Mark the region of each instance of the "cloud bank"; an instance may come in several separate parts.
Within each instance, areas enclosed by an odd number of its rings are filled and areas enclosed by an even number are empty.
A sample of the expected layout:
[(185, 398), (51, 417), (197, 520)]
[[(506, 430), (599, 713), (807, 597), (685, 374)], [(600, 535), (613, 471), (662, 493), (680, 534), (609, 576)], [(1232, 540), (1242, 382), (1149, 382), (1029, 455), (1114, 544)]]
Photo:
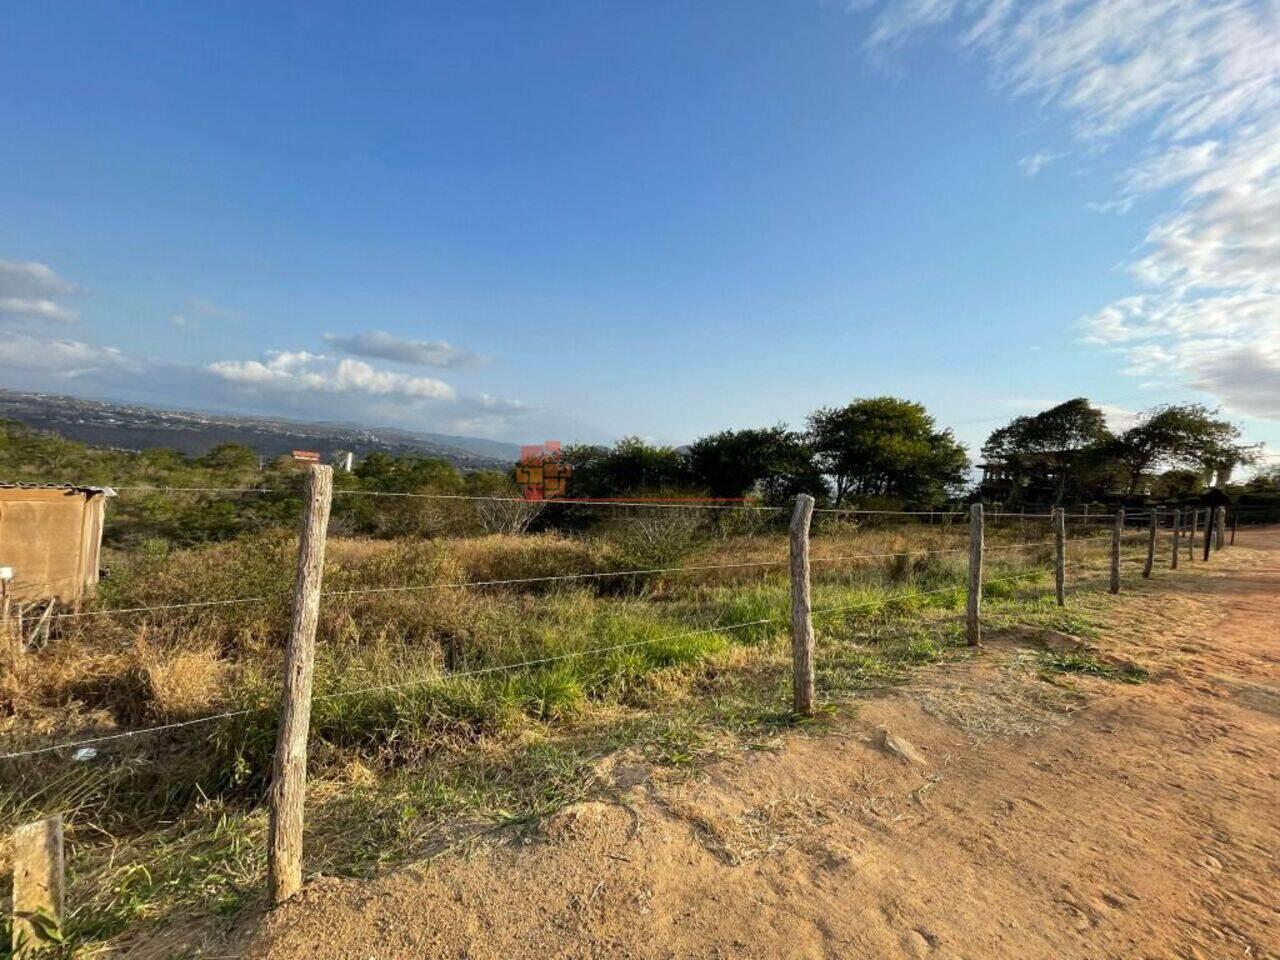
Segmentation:
[(32, 320), (48, 323), (69, 324), (78, 321), (78, 313), (57, 301), (60, 297), (73, 292), (75, 288), (60, 277), (47, 265), (36, 262), (19, 262), (0, 260), (0, 319), (25, 321)]
[[(1160, 208), (1129, 271), (1143, 292), (1104, 306), (1084, 320), (1087, 340), (1123, 352), (1134, 375), (1166, 378), (1213, 393), (1239, 413), (1280, 420), (1280, 3), (1270, 0), (899, 0), (878, 5), (866, 44), (879, 55), (903, 45), (918, 31), (945, 26), (956, 29), (962, 50), (988, 60), (995, 83), (1013, 95), (1029, 97), (1069, 118), (1081, 149), (1101, 148), (1122, 135), (1145, 141), (1144, 155), (1122, 174), (1115, 198), (1095, 205), (1097, 210), (1124, 214), (1145, 200), (1160, 201)], [(1028, 176), (1042, 171), (1039, 153), (1022, 164)]]
[(451, 368), (475, 364), (482, 360), (478, 355), (456, 347), (445, 341), (406, 340), (381, 331), (372, 331), (348, 336), (326, 334), (324, 339), (339, 351), (353, 356), (387, 360), (404, 364), (440, 368)]
[(379, 397), (399, 397), (407, 399), (423, 399), (454, 400), (457, 394), (450, 385), (439, 380), (376, 369), (363, 361), (344, 359), (335, 363), (325, 356), (304, 351), (275, 351), (269, 353), (264, 361), (217, 361), (208, 366), (209, 371), (227, 381), (242, 386), (270, 392), (301, 393), (360, 394)]
[[(7, 388), (66, 392), (124, 400), (171, 403), (268, 415), (286, 413), (307, 418), (375, 423), (422, 430), (518, 437), (547, 415), (518, 401), (481, 393), (469, 394), (440, 379), (382, 368), (359, 357), (391, 360), (401, 364), (438, 367), (461, 367), (481, 359), (475, 354), (441, 341), (403, 340), (379, 331), (324, 338), (346, 357), (303, 349), (271, 351), (253, 359), (223, 359), (201, 365), (175, 363), (127, 353), (115, 347), (52, 335), (47, 325), (79, 322), (79, 315), (61, 301), (79, 289), (44, 263), (0, 260), (0, 381)], [(182, 312), (168, 316), (169, 325), (183, 330), (199, 327), (199, 317), (212, 321), (240, 319), (241, 313), (205, 300), (190, 299)]]

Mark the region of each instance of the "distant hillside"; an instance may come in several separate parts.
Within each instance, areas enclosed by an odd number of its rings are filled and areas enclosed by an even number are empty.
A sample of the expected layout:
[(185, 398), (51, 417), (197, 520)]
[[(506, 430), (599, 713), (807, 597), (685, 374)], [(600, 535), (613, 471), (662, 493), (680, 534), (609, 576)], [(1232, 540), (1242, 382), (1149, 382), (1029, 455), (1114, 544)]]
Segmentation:
[(197, 457), (222, 442), (239, 442), (270, 458), (297, 449), (315, 450), (326, 455), (339, 450), (353, 450), (358, 456), (378, 451), (396, 455), (424, 455), (445, 458), (463, 470), (506, 467), (519, 458), (519, 445), (483, 439), (331, 423), (308, 423), (281, 419), (159, 409), (132, 404), (119, 404), (61, 396), (0, 391), (0, 418), (18, 421), (31, 428), (53, 431), (67, 438), (94, 445), (136, 450), (166, 447)]

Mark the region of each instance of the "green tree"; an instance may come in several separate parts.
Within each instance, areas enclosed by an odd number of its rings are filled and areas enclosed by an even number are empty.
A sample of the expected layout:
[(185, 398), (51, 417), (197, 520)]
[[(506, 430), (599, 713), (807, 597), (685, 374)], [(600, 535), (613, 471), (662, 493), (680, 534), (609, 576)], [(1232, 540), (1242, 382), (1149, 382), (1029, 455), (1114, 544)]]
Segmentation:
[(991, 434), (981, 451), (985, 461), (1002, 465), (1014, 478), (1009, 499), (1017, 499), (1027, 485), (1051, 492), (1054, 504), (1061, 503), (1067, 497), (1079, 498), (1100, 475), (1105, 473), (1105, 456), (1099, 456), (1114, 439), (1106, 424), (1105, 414), (1084, 398), (1075, 398), (1034, 415), (1017, 417)]
[(562, 451), (562, 459), (574, 467), (570, 483), (570, 496), (599, 497), (614, 497), (638, 494), (644, 491), (661, 491), (687, 488), (691, 480), (682, 455), (673, 447), (652, 445), (640, 438), (632, 436), (621, 439), (612, 448), (595, 445), (569, 445)]
[(837, 506), (850, 496), (891, 497), (919, 503), (939, 502), (963, 483), (969, 460), (949, 429), (940, 430), (922, 404), (887, 396), (857, 400), (843, 407), (819, 409), (809, 417), (809, 439), (818, 467), (831, 479)]
[(1245, 490), (1254, 493), (1273, 493), (1280, 494), (1280, 464), (1259, 471), (1252, 476), (1244, 485)]
[(1146, 476), (1159, 467), (1179, 467), (1206, 470), (1229, 471), (1237, 466), (1254, 462), (1257, 450), (1237, 443), (1241, 432), (1238, 427), (1199, 404), (1168, 404), (1146, 411), (1136, 424), (1118, 436), (1110, 446), (1110, 453), (1123, 468), (1126, 495), (1132, 495)]
[(260, 457), (251, 447), (235, 442), (224, 442), (216, 445), (194, 462), (197, 466), (230, 475), (254, 474), (257, 470)]
[(806, 465), (812, 468), (812, 457), (801, 435), (779, 425), (771, 428), (728, 430), (701, 438), (690, 446), (687, 456), (688, 469), (693, 482), (705, 488), (714, 497), (741, 497), (766, 486), (786, 485), (786, 478), (815, 473), (813, 469), (805, 470)]
[(1154, 479), (1152, 485), (1152, 492), (1155, 496), (1166, 499), (1183, 500), (1203, 493), (1206, 486), (1204, 471), (1181, 468), (1176, 468), (1164, 472)]

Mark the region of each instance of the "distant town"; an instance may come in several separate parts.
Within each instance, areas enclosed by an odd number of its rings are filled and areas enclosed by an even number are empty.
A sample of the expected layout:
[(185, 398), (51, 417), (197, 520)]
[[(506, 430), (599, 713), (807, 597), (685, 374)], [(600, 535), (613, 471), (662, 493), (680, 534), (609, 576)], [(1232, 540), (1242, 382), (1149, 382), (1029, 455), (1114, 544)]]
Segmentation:
[(327, 462), (347, 451), (359, 458), (375, 451), (397, 456), (422, 455), (444, 458), (462, 470), (506, 468), (519, 457), (520, 449), (517, 445), (482, 439), (333, 423), (310, 423), (282, 419), (166, 409), (47, 394), (0, 391), (0, 419), (15, 420), (33, 429), (53, 431), (64, 437), (89, 444), (129, 450), (141, 450), (164, 447), (199, 457), (220, 443), (240, 442), (267, 459), (301, 449), (320, 453)]

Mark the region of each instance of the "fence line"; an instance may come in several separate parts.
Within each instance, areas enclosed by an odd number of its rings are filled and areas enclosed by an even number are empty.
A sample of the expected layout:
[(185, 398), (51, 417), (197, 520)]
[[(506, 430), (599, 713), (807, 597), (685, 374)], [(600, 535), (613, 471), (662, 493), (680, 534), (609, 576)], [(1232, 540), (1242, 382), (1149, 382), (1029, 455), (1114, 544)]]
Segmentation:
[[(328, 701), (372, 693), (390, 691), (509, 671), (603, 653), (649, 645), (696, 636), (732, 631), (765, 624), (786, 622), (786, 617), (771, 617), (700, 629), (601, 647), (596, 647), (530, 660), (438, 675), (400, 683), (353, 688), (314, 696), (311, 701)], [(20, 759), (43, 754), (180, 729), (254, 714), (268, 708), (264, 707), (238, 709), (196, 718), (54, 744), (17, 752), (0, 754), (0, 761)], [(811, 610), (814, 615), (880, 606), (898, 600), (952, 593), (962, 589), (964, 584), (957, 584), (926, 591), (902, 592), (842, 606)], [(1044, 574), (1045, 570), (1038, 569), (1007, 577), (984, 580), (984, 585), (1017, 580)]]
[[(535, 660), (446, 674), (406, 683), (362, 688), (315, 696), (312, 701), (339, 699), (343, 697), (505, 671), (614, 650), (777, 622), (780, 618), (768, 618), (712, 627), (609, 647), (587, 649)], [(123, 731), (16, 752), (0, 754), (0, 761), (10, 760), (190, 727), (207, 723), (250, 715), (264, 708), (256, 707), (240, 709), (128, 731)], [(375, 588), (359, 591), (321, 591), (321, 596), (347, 596), (390, 591), (536, 582), (546, 579), (557, 580), (596, 575), (583, 574), (558, 577), (462, 582), (405, 587)], [(958, 583), (928, 591), (903, 592), (846, 606), (811, 610), (814, 616), (843, 610), (874, 607), (899, 598), (910, 598), (948, 593), (963, 589), (964, 584)], [(235, 600), (83, 612), (85, 615), (171, 609), (214, 604), (261, 601), (274, 598), (243, 598)], [(812, 558), (811, 562), (889, 558), (947, 553), (967, 552), (967, 548), (828, 558)], [(665, 568), (618, 572), (618, 576), (679, 570), (721, 569), (764, 564), (726, 564), (701, 567)], [(1018, 580), (1046, 572), (1039, 568), (1012, 576), (983, 580), (983, 585)], [(1039, 541), (1031, 543), (993, 546), (985, 549), (1009, 549), (1052, 545), (1054, 541)], [(1066, 545), (1110, 540), (1108, 537), (1067, 540)], [(786, 565), (789, 561), (769, 561), (767, 565)]]
[[(540, 508), (547, 505), (704, 510), (736, 510), (777, 513), (784, 513), (791, 508), (783, 505), (732, 503), (685, 503), (650, 500), (563, 497), (538, 500), (506, 496), (350, 489), (334, 489), (333, 496), (360, 496), (364, 497), (520, 504)], [(260, 495), (271, 494), (301, 496), (301, 492), (288, 488), (137, 485), (120, 485), (104, 484), (115, 491), (173, 493), (221, 493), (241, 495)], [(967, 512), (950, 508), (902, 510), (868, 509), (853, 507), (815, 507), (813, 512), (819, 514), (928, 517), (933, 518), (962, 517)], [(1052, 513), (1031, 513), (994, 507), (986, 520), (1035, 519), (1051, 519)], [(1115, 514), (1103, 513), (1073, 513), (1066, 515), (1068, 519), (1111, 520)]]
[[(508, 503), (538, 507), (550, 505), (710, 510), (740, 510), (781, 513), (791, 509), (786, 506), (758, 504), (681, 503), (652, 500), (559, 497), (540, 500), (489, 495), (451, 494), (350, 489), (334, 489), (333, 496), (358, 496), (451, 501)], [(301, 495), (290, 488), (188, 487), (145, 485), (104, 485), (117, 492), (204, 493)], [(814, 509), (816, 513), (942, 517), (963, 515), (963, 511), (942, 509), (930, 510), (891, 510), (830, 507)]]
[[(1120, 564), (1144, 562), (1149, 576), (1161, 517), (1159, 508), (1130, 515), (1135, 531), (1126, 531), (1124, 508), (1112, 514), (1076, 515), (1087, 521), (1111, 524), (1110, 536), (1065, 538), (1066, 512), (1058, 507), (1048, 515), (991, 511), (991, 522), (1052, 519), (1055, 538), (985, 546), (983, 505), (975, 503), (969, 512), (968, 547), (809, 558), (810, 514), (954, 517), (963, 513), (938, 511), (879, 511), (837, 508), (814, 511), (812, 497), (798, 497), (790, 532), (790, 557), (786, 560), (693, 565), (486, 580), (326, 591), (321, 588), (332, 467), (311, 467), (307, 480), (308, 505), (297, 568), (290, 642), (288, 647), (269, 799), (269, 880), (274, 901), (279, 903), (301, 888), (307, 740), (312, 704), (369, 694), (391, 692), (531, 668), (700, 636), (791, 622), (794, 713), (800, 716), (814, 712), (814, 618), (857, 610), (883, 610), (903, 601), (941, 595), (966, 596), (966, 633), (971, 645), (979, 643), (982, 602), (987, 586), (1047, 575), (1041, 566), (993, 579), (983, 577), (983, 560), (992, 553), (1054, 547), (1055, 595), (1062, 606), (1067, 546), (1110, 540), (1110, 590), (1120, 592)], [(398, 592), (541, 583), (728, 569), (791, 566), (791, 616), (766, 617), (568, 651), (529, 659), (389, 683), (341, 689), (316, 696), (311, 693), (315, 627), (322, 599)], [(891, 592), (851, 603), (813, 608), (810, 595), (810, 565), (965, 553), (969, 554), (968, 581), (931, 589)], [(269, 711), (267, 703), (195, 718), (77, 739), (1, 754), (0, 761), (10, 761), (213, 723)], [(782, 510), (786, 508), (641, 502), (547, 501), (456, 495), (383, 493), (375, 491), (332, 491), (342, 493), (534, 504), (550, 503), (662, 508)], [(58, 618), (153, 612), (264, 602), (284, 595), (219, 599), (150, 606), (123, 607), (58, 614)], [(1203, 544), (1204, 560), (1225, 546), (1226, 508), (1207, 510)], [(58, 883), (62, 881), (61, 830), (56, 847), (49, 852)], [(1147, 543), (1145, 556), (1122, 556), (1123, 545), (1141, 540)], [(296, 492), (224, 488), (232, 493)], [(193, 492), (214, 492), (221, 488), (184, 488)]]
[[(442, 583), (321, 591), (321, 597), (342, 597), (446, 589), (483, 587), (637, 576), (670, 573), (785, 566), (789, 560), (775, 560), (635, 569), (619, 571), (596, 571), (584, 573), (472, 581), (455, 581)], [(57, 620), (110, 615), (158, 612), (172, 610), (267, 602), (284, 599), (282, 594), (276, 597), (262, 596), (215, 599), (168, 604), (75, 611), (51, 615), (49, 619)], [(944, 548), (927, 550), (811, 558), (812, 563), (829, 563), (964, 553), (968, 548)], [(1025, 543), (988, 546), (987, 550), (1012, 550), (1049, 545), (1054, 541), (1030, 541)], [(1087, 543), (1109, 538), (1075, 538), (1067, 543)]]

